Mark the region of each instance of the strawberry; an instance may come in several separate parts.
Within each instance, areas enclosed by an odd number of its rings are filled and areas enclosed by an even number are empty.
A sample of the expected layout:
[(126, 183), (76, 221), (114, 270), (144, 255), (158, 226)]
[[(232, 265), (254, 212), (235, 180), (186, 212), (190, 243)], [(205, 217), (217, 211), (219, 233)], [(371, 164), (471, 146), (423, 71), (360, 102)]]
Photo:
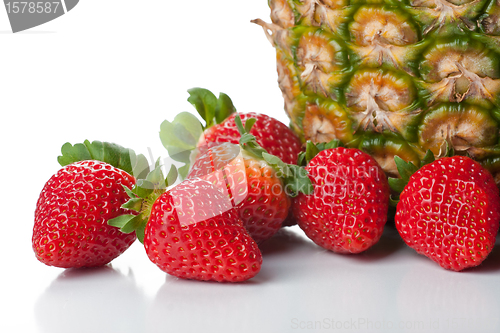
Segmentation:
[[(300, 141), (290, 128), (272, 117), (266, 115), (253, 112), (239, 114), (244, 125), (246, 120), (252, 118), (257, 119), (250, 133), (255, 136), (256, 140), (269, 154), (277, 156), (284, 162), (290, 164), (296, 164), (298, 155), (302, 150)], [(237, 144), (240, 136), (235, 121), (236, 114), (233, 114), (219, 124), (217, 124), (205, 130), (198, 143), (198, 147), (215, 143), (229, 142)]]
[(257, 245), (248, 234), (228, 199), (218, 188), (205, 180), (195, 178), (186, 180), (172, 189), (160, 195), (151, 208), (151, 214), (145, 230), (144, 244), (148, 258), (161, 269), (169, 274), (182, 278), (188, 279), (236, 282), (245, 281), (255, 276), (260, 270), (262, 262), (262, 257)]
[(200, 155), (197, 159), (188, 175), (188, 178), (202, 178), (213, 183), (218, 184), (219, 188), (228, 188), (227, 195), (232, 199), (232, 203), (247, 230), (256, 242), (261, 242), (273, 236), (280, 228), (287, 215), (290, 204), (290, 200), (285, 192), (282, 180), (276, 176), (276, 172), (264, 159), (248, 153), (238, 145), (230, 143), (224, 143), (209, 149), (206, 153)]
[(286, 193), (288, 189), (284, 185), (291, 180), (286, 180), (281, 177), (282, 166), (289, 167), (277, 157), (270, 155), (257, 142), (255, 137), (251, 135), (253, 126), (258, 120), (249, 118), (244, 126), (238, 114), (235, 119), (236, 129), (240, 136), (241, 144), (224, 143), (208, 149), (208, 151), (198, 156), (187, 178), (203, 178), (225, 189), (240, 218), (254, 240), (259, 243), (271, 237), (281, 228), (282, 222), (286, 219), (290, 206), (290, 199)]
[[(204, 126), (194, 115), (187, 112), (179, 113), (172, 122), (166, 120), (161, 124), (160, 137), (163, 144), (168, 151), (170, 157), (187, 165), (178, 171), (182, 177), (186, 176), (190, 165), (196, 155), (204, 153), (210, 148), (224, 142), (238, 144), (240, 136), (235, 120), (236, 116), (236, 110), (230, 98), (222, 92), (218, 98), (208, 90), (200, 88), (188, 89), (190, 95), (188, 100), (196, 109), (205, 122)], [(257, 119), (250, 132), (255, 136), (257, 143), (263, 147), (269, 154), (277, 156), (284, 162), (288, 164), (296, 164), (298, 155), (302, 150), (300, 141), (290, 128), (272, 117), (254, 112), (239, 114), (244, 124), (249, 118)]]
[(396, 162), (403, 178), (391, 181), (400, 187), (407, 182), (400, 196), (395, 217), (396, 227), (399, 233), (407, 245), (436, 262), (443, 268), (456, 271), (479, 265), (490, 253), (494, 245), (499, 226), (500, 214), (500, 202), (499, 191), (491, 174), (478, 163), (465, 156), (442, 157), (435, 161), (430, 161), (418, 170), (415, 166), (400, 159), (396, 158)]
[[(40, 195), (36, 206), (32, 242), (37, 259), (47, 265), (65, 268), (89, 267), (105, 265), (125, 251), (136, 239), (135, 234), (123, 234), (118, 229), (107, 224), (108, 220), (129, 212), (120, 206), (127, 201), (128, 197), (124, 187), (132, 187), (135, 183), (135, 178), (122, 169), (132, 172), (132, 166), (129, 155), (132, 151), (116, 145), (94, 141), (92, 144), (87, 142), (73, 146), (65, 144), (62, 149), (63, 155), (58, 158), (63, 168), (53, 175), (45, 185)], [(91, 160), (97, 156), (111, 162), (116, 166), (102, 161)]]
[(333, 141), (327, 144), (315, 145), (308, 141), (306, 153), (301, 155), (301, 160), (308, 162), (306, 167), (311, 181), (314, 186), (314, 192), (309, 195), (301, 193), (295, 198), (293, 213), (301, 229), (318, 245), (326, 249), (339, 253), (359, 253), (373, 246), (380, 238), (386, 221), (389, 202), (389, 187), (385, 174), (375, 160), (367, 154), (355, 148), (349, 148), (337, 147), (339, 141)]

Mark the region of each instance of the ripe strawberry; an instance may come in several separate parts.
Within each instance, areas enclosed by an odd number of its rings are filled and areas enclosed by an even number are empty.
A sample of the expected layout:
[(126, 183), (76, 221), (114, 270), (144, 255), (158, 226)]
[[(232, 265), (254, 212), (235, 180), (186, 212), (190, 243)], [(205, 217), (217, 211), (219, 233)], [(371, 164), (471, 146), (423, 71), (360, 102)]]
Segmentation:
[(261, 242), (268, 239), (278, 231), (289, 213), (290, 201), (287, 194), (294, 195), (299, 191), (300, 184), (306, 185), (310, 184), (308, 177), (304, 173), (302, 180), (297, 169), (301, 169), (296, 165), (289, 165), (285, 163), (278, 157), (268, 154), (265, 149), (258, 144), (255, 137), (250, 134), (254, 124), (257, 120), (253, 118), (248, 119), (244, 126), (238, 114), (235, 118), (235, 125), (240, 136), (240, 144), (224, 143), (211, 148), (196, 159), (190, 172), (188, 178), (198, 177), (203, 178), (225, 189), (228, 196), (254, 241)]
[[(168, 151), (171, 158), (187, 165), (179, 170), (180, 175), (185, 177), (195, 156), (201, 153), (205, 153), (207, 149), (224, 142), (238, 144), (240, 135), (235, 122), (236, 110), (230, 98), (222, 92), (218, 98), (208, 90), (200, 88), (193, 88), (188, 91), (191, 96), (187, 99), (196, 109), (205, 122), (203, 125), (194, 115), (187, 112), (178, 113), (172, 122), (166, 120), (161, 124), (160, 137), (163, 144)], [(245, 125), (248, 118), (257, 119), (250, 133), (255, 136), (256, 140), (268, 153), (278, 157), (287, 164), (296, 164), (298, 155), (302, 150), (300, 141), (290, 128), (272, 117), (254, 112), (239, 114)]]
[(290, 200), (285, 192), (283, 181), (276, 175), (276, 171), (262, 158), (247, 152), (237, 144), (223, 143), (218, 146), (212, 147), (206, 152), (198, 156), (187, 178), (202, 178), (212, 183), (217, 184), (222, 190), (227, 188), (226, 192), (243, 223), (253, 239), (257, 242), (261, 242), (273, 236), (280, 228), (287, 215), (290, 205)]
[(35, 213), (35, 221), (32, 240), (33, 248), (38, 259), (47, 265), (65, 268), (76, 267), (88, 267), (105, 265), (125, 251), (136, 239), (135, 234), (123, 234), (116, 228), (107, 225), (108, 220), (127, 212), (120, 206), (129, 200), (123, 186), (132, 187), (135, 182), (134, 177), (121, 170), (103, 162), (86, 160), (68, 165), (59, 170), (45, 185), (38, 200)]
[(219, 191), (217, 187), (204, 180), (195, 178), (186, 180), (172, 189), (160, 195), (151, 208), (151, 214), (145, 230), (144, 244), (148, 257), (162, 270), (177, 277), (189, 279), (237, 282), (248, 280), (256, 275), (260, 270), (262, 262), (262, 257), (257, 245), (247, 233), (226, 195)]
[(71, 145), (67, 142), (61, 149), (62, 155), (57, 158), (62, 167), (45, 185), (36, 205), (32, 244), (37, 259), (48, 265), (65, 268), (91, 267), (105, 265), (125, 251), (136, 239), (135, 234), (123, 234), (116, 228), (108, 225), (108, 221), (131, 211), (120, 207), (129, 199), (126, 190), (135, 184), (135, 179), (131, 174), (141, 175), (148, 172), (147, 161), (143, 155), (136, 156), (133, 151), (114, 144), (96, 141), (92, 142), (86, 141), (82, 144)]
[(338, 142), (332, 142), (327, 145), (323, 144), (316, 146), (309, 142), (306, 154), (308, 162), (306, 168), (315, 190), (311, 195), (299, 194), (295, 200), (293, 210), (294, 215), (300, 227), (315, 243), (324, 248), (339, 253), (359, 253), (369, 248), (379, 241), (386, 221), (389, 201), (389, 187), (385, 174), (375, 160), (367, 154), (355, 148), (348, 149), (336, 146)]
[(442, 158), (425, 165), (418, 170), (413, 166), (396, 159), (400, 172), (408, 182), (400, 196), (395, 219), (397, 229), (405, 243), (420, 253), (430, 258), (444, 268), (456, 271), (479, 265), (490, 253), (494, 245), (499, 226), (500, 214), (500, 202), (499, 193), (492, 175), (478, 163), (467, 157), (460, 156)]
[[(247, 113), (239, 113), (239, 114), (244, 125), (246, 120), (252, 118), (257, 119), (251, 130), (250, 134), (254, 135), (258, 144), (262, 146), (269, 154), (277, 156), (284, 162), (288, 164), (296, 164), (299, 153), (302, 151), (302, 145), (298, 138), (288, 126), (269, 116), (253, 112)], [(198, 143), (198, 147), (205, 145), (211, 146), (214, 143), (230, 142), (236, 144), (238, 143), (240, 136), (235, 121), (236, 114), (233, 114), (219, 124), (217, 124), (205, 130)]]

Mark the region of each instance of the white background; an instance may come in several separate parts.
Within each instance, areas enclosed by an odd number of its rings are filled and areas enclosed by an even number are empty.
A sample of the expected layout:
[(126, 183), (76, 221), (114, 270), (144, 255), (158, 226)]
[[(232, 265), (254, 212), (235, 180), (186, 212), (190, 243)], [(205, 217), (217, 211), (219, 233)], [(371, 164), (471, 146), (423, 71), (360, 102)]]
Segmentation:
[(56, 159), (64, 142), (78, 143), (86, 139), (115, 142), (143, 153), (150, 148), (155, 157), (167, 155), (158, 138), (159, 123), (181, 111), (192, 111), (185, 90), (197, 86), (227, 93), (241, 112), (261, 111), (288, 123), (282, 107), (283, 102), (276, 81), (275, 54), (260, 28), (248, 22), (259, 17), (269, 21), (267, 1), (247, 1), (83, 0), (70, 13), (56, 20), (22, 33), (12, 34), (5, 11), (0, 7), (0, 47), (1, 172), (2, 234), (1, 239), (0, 332), (296, 332), (313, 331), (381, 332), (468, 332), (483, 328), (483, 332), (498, 332), (500, 327), (500, 247), (496, 248), (484, 264), (479, 268), (460, 273), (446, 271), (405, 246), (393, 229), (387, 229), (379, 244), (364, 254), (353, 256), (337, 255), (323, 250), (308, 241), (297, 227), (289, 229), (262, 246), (264, 261), (261, 273), (248, 283), (232, 285), (180, 280), (166, 275), (148, 260), (141, 245), (137, 243), (108, 267), (92, 270), (66, 270), (45, 266), (37, 261), (31, 248), (31, 237), (36, 200), (44, 184), (59, 168)]

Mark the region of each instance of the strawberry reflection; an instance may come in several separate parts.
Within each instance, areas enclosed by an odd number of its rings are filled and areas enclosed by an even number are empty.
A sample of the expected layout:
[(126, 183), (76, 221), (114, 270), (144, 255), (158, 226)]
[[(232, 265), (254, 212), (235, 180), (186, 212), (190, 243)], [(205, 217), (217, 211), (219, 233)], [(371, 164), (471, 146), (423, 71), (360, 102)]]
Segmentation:
[(68, 269), (61, 273), (44, 292), (37, 301), (34, 308), (36, 320), (41, 332), (48, 332), (52, 333), (65, 332), (141, 332), (145, 315), (146, 299), (137, 286), (131, 270), (126, 274), (116, 270), (109, 266), (103, 266), (98, 268), (84, 269)]

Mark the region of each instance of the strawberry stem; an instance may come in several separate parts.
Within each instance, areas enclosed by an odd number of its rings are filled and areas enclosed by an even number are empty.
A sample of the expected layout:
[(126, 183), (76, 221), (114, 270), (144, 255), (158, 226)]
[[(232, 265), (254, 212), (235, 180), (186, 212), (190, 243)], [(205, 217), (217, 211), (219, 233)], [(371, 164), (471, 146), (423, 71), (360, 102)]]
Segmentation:
[(145, 229), (150, 216), (152, 207), (155, 202), (167, 189), (175, 183), (178, 177), (178, 172), (176, 167), (172, 165), (167, 176), (164, 177), (158, 160), (153, 170), (142, 180), (138, 180), (132, 189), (125, 189), (130, 198), (126, 203), (122, 205), (122, 208), (134, 210), (139, 213), (136, 215), (123, 215), (108, 221), (108, 224), (119, 228), (121, 232), (126, 233), (136, 232), (137, 237), (142, 244), (143, 242)]

